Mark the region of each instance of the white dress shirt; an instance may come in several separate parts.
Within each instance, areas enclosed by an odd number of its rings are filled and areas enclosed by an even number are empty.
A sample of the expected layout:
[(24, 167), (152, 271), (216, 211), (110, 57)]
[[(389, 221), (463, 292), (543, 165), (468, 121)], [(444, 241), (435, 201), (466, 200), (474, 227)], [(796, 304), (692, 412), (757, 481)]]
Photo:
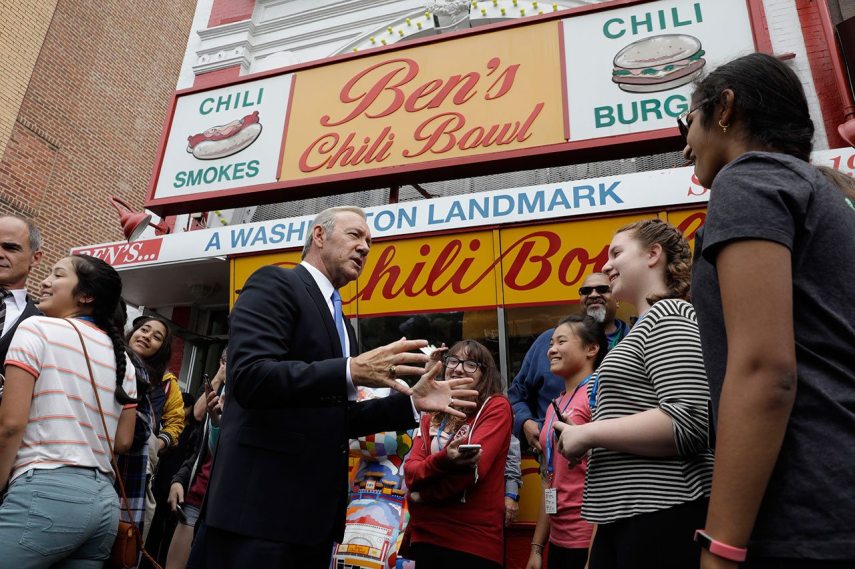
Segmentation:
[(12, 294), (4, 299), (6, 306), (6, 313), (1, 336), (6, 334), (19, 318), (26, 307), (27, 299), (27, 289), (16, 289), (8, 291)]
[[(334, 322), (335, 320), (334, 308), (331, 298), (335, 288), (325, 275), (312, 265), (302, 260), (301, 265), (306, 268), (319, 288), (326, 303)], [(342, 355), (347, 358), (346, 372), (347, 390), (348, 401), (356, 401), (358, 393), (356, 388), (353, 383), (350, 368), (350, 340), (348, 330), (344, 325), (344, 331), (346, 339), (345, 344), (346, 353)]]
[[(306, 268), (319, 288), (326, 302), (331, 315), (335, 321), (334, 307), (331, 298), (335, 288), (325, 275), (312, 265), (305, 261), (301, 261), (301, 265)], [(346, 372), (347, 394), (349, 401), (356, 401), (358, 397), (358, 393), (357, 389), (353, 383), (350, 366), (351, 360), (350, 353), (349, 332), (345, 325), (344, 330), (347, 342), (345, 342), (347, 353), (343, 355), (347, 358)], [(415, 422), (419, 420), (420, 413), (416, 407), (414, 400), (410, 397), (411, 405)]]

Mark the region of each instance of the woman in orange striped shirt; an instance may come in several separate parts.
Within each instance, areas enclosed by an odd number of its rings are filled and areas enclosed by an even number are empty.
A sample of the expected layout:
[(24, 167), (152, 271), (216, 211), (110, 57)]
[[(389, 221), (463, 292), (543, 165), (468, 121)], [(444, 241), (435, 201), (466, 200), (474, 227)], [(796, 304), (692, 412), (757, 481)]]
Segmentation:
[[(116, 271), (105, 262), (90, 256), (72, 256), (59, 260), (43, 283), (40, 308), (46, 316), (33, 317), (19, 325), (7, 354), (5, 390), (0, 408), (0, 487), (10, 486), (0, 508), (0, 558), (7, 567), (48, 568), (62, 561), (65, 568), (99, 568), (108, 557), (118, 528), (119, 504), (113, 485), (114, 473), (98, 407), (99, 401), (116, 452), (124, 452), (131, 444), (135, 422), (136, 388), (134, 369), (125, 353), (117, 307), (121, 301), (121, 281)], [(98, 390), (93, 389), (78, 330), (83, 335)]]

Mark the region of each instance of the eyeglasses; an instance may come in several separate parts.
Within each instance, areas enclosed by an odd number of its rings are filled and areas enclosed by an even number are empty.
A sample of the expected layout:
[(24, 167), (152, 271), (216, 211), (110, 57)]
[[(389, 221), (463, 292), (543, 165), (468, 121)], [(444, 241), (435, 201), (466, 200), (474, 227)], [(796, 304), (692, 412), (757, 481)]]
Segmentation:
[(715, 98), (708, 98), (699, 102), (693, 107), (684, 112), (676, 118), (679, 131), (685, 143), (687, 143), (687, 137), (689, 129), (689, 126), (686, 122), (687, 117), (693, 112), (697, 110), (702, 106)]
[(579, 288), (579, 296), (588, 296), (594, 291), (601, 295), (603, 295), (611, 292), (611, 289), (609, 285), (598, 285), (594, 286), (583, 286)]
[(474, 373), (486, 366), (482, 363), (471, 360), (462, 360), (453, 356), (446, 356), (444, 359), (444, 364), (448, 370), (452, 370), (456, 369), (462, 363), (464, 372), (469, 373)]

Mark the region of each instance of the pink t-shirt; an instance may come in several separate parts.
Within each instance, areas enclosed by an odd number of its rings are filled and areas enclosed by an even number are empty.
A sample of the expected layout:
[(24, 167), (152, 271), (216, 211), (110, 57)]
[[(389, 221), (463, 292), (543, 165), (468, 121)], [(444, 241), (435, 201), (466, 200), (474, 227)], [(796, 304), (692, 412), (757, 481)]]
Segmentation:
[[(552, 450), (553, 476), (551, 485), (557, 491), (557, 513), (550, 516), (550, 542), (565, 548), (588, 548), (594, 527), (588, 522), (582, 519), (581, 514), (587, 458), (572, 469), (568, 467), (568, 461), (555, 450), (552, 425), (555, 419), (551, 404), (547, 409), (544, 425), (540, 435), (540, 441), (546, 455), (548, 442)], [(573, 424), (583, 424), (591, 421), (591, 414), (587, 392), (588, 384), (569, 394), (562, 392), (557, 400), (558, 405), (565, 416), (571, 412), (569, 419)]]

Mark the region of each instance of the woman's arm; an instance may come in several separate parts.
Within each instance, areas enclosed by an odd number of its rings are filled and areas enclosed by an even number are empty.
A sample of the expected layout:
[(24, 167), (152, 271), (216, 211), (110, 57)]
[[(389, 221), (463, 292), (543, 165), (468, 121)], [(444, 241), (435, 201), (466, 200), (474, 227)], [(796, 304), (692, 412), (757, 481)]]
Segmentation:
[(545, 506), (545, 492), (542, 488), (540, 495), (540, 504), (537, 521), (532, 539), (530, 555), (525, 569), (541, 569), (543, 562), (543, 558), (544, 548), (548, 540), (550, 531), (550, 523), (549, 514), (546, 513)]
[(36, 377), (22, 368), (8, 363), (6, 370), (6, 377), (3, 396), (0, 402), (0, 489), (5, 488), (9, 480), (16, 455), (20, 447), (24, 432), (29, 420), (30, 409)]
[(495, 397), (488, 401), (472, 431), (471, 444), (481, 444), (481, 450), (473, 457), (469, 458), (465, 455), (461, 455), (457, 448), (462, 443), (467, 443), (469, 439), (456, 439), (440, 452), (429, 456), (428, 461), (433, 460), (437, 469), (427, 472), (420, 491), (420, 495), (424, 502), (433, 502), (457, 498), (476, 483), (475, 471), (471, 466), (477, 463), (477, 471), (480, 478), (495, 468), (501, 468), (503, 472), (508, 451), (508, 443), (512, 426), (512, 412), (509, 402), (503, 397)]
[(136, 419), (136, 405), (131, 405), (123, 409), (120, 415), (114, 439), (113, 451), (117, 454), (124, 454), (128, 452), (133, 444)]
[(644, 371), (650, 379), (660, 407), (623, 417), (596, 421), (580, 426), (556, 427), (563, 431), (560, 447), (563, 454), (571, 459), (581, 456), (589, 449), (599, 447), (640, 456), (659, 457), (690, 456), (706, 450), (709, 444), (709, 390), (705, 372), (697, 324), (689, 316), (669, 314), (659, 316), (652, 326), (645, 341), (644, 352)]
[[(716, 456), (711, 497), (706, 529), (713, 538), (731, 546), (746, 547), (770, 476), (777, 460), (796, 395), (796, 364), (793, 313), (791, 258), (790, 249), (770, 241), (738, 241), (723, 247), (717, 255), (716, 265), (720, 286), (728, 353), (724, 383), (718, 414)], [(704, 552), (701, 565), (706, 568), (737, 566)]]

